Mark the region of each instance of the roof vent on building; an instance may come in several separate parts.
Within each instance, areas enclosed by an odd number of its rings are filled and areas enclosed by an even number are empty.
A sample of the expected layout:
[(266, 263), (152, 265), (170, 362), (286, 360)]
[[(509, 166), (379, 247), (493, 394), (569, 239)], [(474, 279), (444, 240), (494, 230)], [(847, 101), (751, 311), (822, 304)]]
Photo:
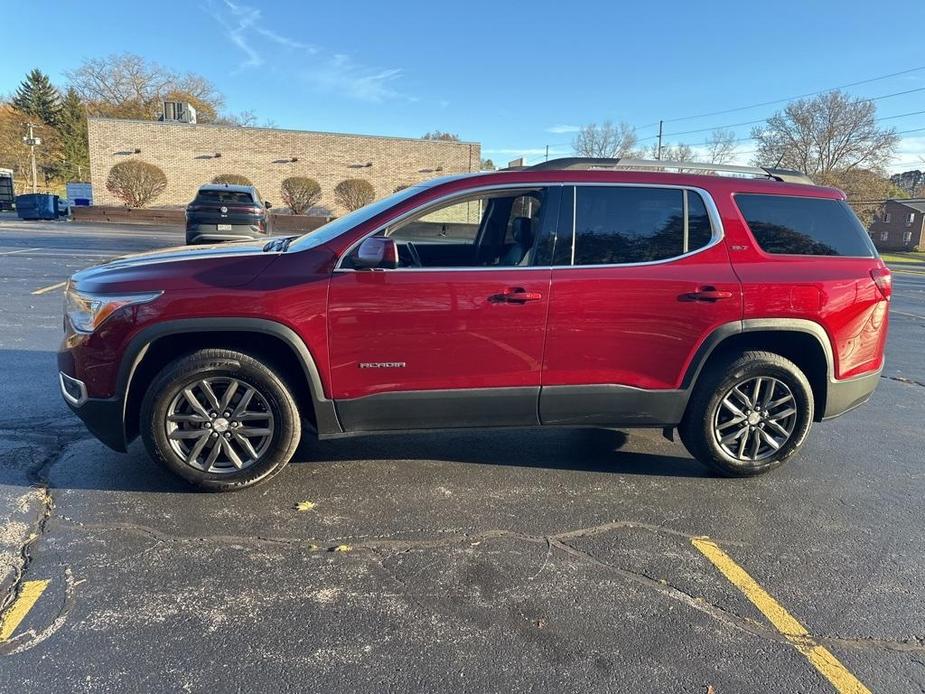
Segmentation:
[(177, 101), (163, 101), (163, 109), (160, 120), (167, 122), (178, 122), (196, 124), (197, 122), (196, 110), (190, 103)]

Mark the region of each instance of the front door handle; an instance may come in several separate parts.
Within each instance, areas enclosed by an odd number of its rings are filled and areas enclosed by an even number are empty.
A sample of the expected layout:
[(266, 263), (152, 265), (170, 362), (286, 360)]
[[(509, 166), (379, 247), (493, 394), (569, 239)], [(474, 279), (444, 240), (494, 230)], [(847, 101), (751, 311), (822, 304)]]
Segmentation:
[(540, 301), (543, 297), (542, 293), (536, 292), (529, 292), (521, 287), (506, 288), (504, 292), (490, 296), (488, 300), (492, 303), (506, 303), (521, 304), (533, 301)]
[(684, 298), (689, 301), (715, 302), (719, 300), (733, 298), (733, 293), (729, 291), (719, 290), (711, 286), (707, 286), (690, 293), (684, 295)]

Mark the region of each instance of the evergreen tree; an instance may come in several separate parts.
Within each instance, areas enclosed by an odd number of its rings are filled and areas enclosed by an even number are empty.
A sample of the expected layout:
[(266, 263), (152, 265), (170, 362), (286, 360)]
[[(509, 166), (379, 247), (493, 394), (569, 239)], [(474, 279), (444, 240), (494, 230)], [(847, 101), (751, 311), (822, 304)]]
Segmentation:
[(62, 102), (58, 122), (58, 130), (60, 134), (63, 161), (61, 173), (66, 180), (89, 180), (89, 166), (87, 120), (85, 108), (76, 90), (72, 87), (67, 90)]
[(36, 68), (31, 71), (20, 85), (12, 100), (13, 105), (22, 112), (40, 119), (48, 125), (57, 126), (61, 109), (60, 96), (46, 75), (40, 70)]

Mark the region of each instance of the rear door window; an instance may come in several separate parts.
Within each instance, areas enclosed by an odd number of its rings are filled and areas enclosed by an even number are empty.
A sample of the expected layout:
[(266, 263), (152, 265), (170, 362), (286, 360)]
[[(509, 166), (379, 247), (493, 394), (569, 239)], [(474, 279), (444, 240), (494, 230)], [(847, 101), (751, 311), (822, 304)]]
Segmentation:
[(711, 242), (713, 234), (710, 219), (703, 201), (696, 191), (670, 188), (623, 186), (577, 186), (575, 190), (574, 213), (574, 265), (626, 264), (667, 260), (702, 248)]
[(846, 202), (832, 199), (752, 194), (737, 194), (736, 202), (760, 248), (769, 254), (785, 254), (831, 256), (874, 257), (876, 253), (863, 226)]

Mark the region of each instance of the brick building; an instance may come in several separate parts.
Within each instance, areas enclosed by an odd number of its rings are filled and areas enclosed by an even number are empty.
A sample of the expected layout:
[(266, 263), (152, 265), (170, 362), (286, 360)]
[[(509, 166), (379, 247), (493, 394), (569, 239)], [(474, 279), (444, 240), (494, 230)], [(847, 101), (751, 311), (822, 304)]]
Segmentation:
[(879, 211), (869, 230), (871, 237), (878, 249), (883, 250), (925, 250), (925, 198), (900, 200), (888, 200)]
[(105, 184), (110, 168), (116, 163), (134, 158), (158, 165), (167, 175), (167, 188), (155, 202), (155, 206), (184, 206), (193, 198), (198, 187), (219, 174), (241, 174), (250, 179), (265, 198), (278, 207), (282, 205), (280, 194), (281, 181), (290, 176), (306, 176), (316, 179), (322, 188), (321, 207), (335, 214), (345, 212), (334, 202), (334, 187), (346, 178), (364, 178), (374, 186), (377, 197), (389, 196), (396, 188), (438, 176), (479, 170), (481, 145), (475, 143), (276, 129), (101, 118), (90, 118), (88, 132), (91, 175), (96, 205), (118, 205), (123, 204), (106, 190)]

